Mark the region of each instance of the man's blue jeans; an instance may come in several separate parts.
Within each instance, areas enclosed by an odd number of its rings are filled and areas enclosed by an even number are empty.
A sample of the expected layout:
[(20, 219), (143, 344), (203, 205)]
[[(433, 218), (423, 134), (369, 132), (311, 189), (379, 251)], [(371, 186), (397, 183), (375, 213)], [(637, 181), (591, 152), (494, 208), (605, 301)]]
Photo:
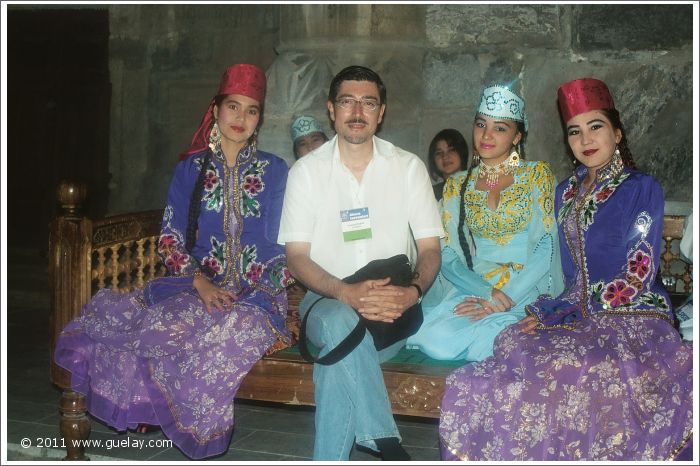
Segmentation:
[[(376, 451), (376, 445), (373, 439), (400, 436), (392, 414), (389, 398), (380, 367), (380, 363), (390, 359), (398, 353), (405, 344), (404, 339), (381, 351), (377, 351), (370, 333), (366, 332), (364, 339), (354, 350), (339, 362), (328, 366), (315, 364), (313, 374), (316, 410), (315, 419), (316, 430), (313, 460), (348, 460), (354, 442)], [(323, 299), (315, 305), (307, 323), (307, 337), (316, 347), (321, 348), (320, 356), (324, 355), (339, 344), (357, 324), (359, 317), (348, 305), (333, 299)], [(309, 307), (321, 296), (309, 290), (300, 304), (300, 314), (302, 319)]]

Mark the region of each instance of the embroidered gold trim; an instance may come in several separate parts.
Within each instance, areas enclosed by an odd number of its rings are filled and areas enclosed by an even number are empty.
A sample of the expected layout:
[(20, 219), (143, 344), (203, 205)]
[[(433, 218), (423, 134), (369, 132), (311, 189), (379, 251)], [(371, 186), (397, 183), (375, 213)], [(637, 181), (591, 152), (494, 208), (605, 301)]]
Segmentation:
[[(592, 183), (583, 196), (580, 202), (576, 202), (581, 183), (577, 183), (575, 196), (571, 202), (575, 202), (573, 211), (575, 216), (576, 224), (576, 233), (578, 237), (578, 248), (579, 256), (575, 259), (579, 264), (579, 270), (581, 270), (582, 282), (582, 296), (580, 302), (580, 310), (584, 318), (590, 316), (587, 309), (588, 295), (588, 272), (586, 260), (584, 244), (585, 240), (581, 226), (582, 209), (585, 205), (591, 193), (595, 187), (595, 183)], [(571, 252), (574, 248), (568, 235), (564, 235)], [(567, 216), (571, 214), (571, 209)]]
[(680, 452), (687, 444), (689, 442), (693, 435), (693, 429), (691, 428), (679, 445), (673, 450), (672, 450), (670, 454), (666, 459), (667, 460), (675, 460), (676, 457)]

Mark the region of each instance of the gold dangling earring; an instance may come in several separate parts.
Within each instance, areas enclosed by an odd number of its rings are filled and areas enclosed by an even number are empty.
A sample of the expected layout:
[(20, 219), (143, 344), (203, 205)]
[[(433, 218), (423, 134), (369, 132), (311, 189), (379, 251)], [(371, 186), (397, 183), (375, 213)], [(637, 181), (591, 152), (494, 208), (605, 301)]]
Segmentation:
[(221, 134), (218, 125), (218, 121), (215, 121), (210, 132), (209, 139), (209, 148), (214, 152), (219, 145), (221, 141)]
[(515, 146), (510, 154), (508, 161), (508, 165), (511, 167), (516, 167), (519, 165), (520, 159), (519, 153), (516, 151)]
[(616, 171), (622, 170), (623, 166), (624, 168), (624, 163), (622, 159), (621, 154), (617, 145), (616, 144), (615, 150), (613, 156), (613, 163), (615, 167)]

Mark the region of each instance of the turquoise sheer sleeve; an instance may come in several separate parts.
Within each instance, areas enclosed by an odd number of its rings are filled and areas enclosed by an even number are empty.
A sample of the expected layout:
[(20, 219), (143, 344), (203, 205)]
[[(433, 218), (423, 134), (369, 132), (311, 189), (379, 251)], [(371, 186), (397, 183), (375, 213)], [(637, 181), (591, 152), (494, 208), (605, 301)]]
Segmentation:
[(522, 269), (513, 274), (510, 280), (500, 289), (516, 303), (529, 296), (533, 296), (532, 290), (535, 289), (534, 297), (544, 294), (556, 296), (564, 289), (557, 225), (554, 215), (554, 190), (556, 185), (555, 178), (548, 163), (544, 162), (539, 162), (533, 166), (532, 178), (533, 182), (531, 194), (532, 198), (533, 214), (528, 229), (527, 259)]
[[(460, 244), (458, 232), (460, 200), (459, 192), (462, 185), (466, 180), (468, 171), (460, 171), (449, 177), (445, 184), (441, 209), (441, 214), (445, 231), (445, 236), (443, 240), (441, 274), (463, 294), (475, 296), (491, 300), (492, 285), (473, 270), (469, 268)], [(472, 243), (467, 241), (473, 258), (474, 247)]]
[(478, 296), (484, 299), (491, 300), (491, 295), (492, 285), (472, 270), (469, 269), (457, 254), (451, 247), (445, 247), (442, 252), (442, 261), (441, 272), (445, 278), (449, 281), (460, 291), (466, 295)]

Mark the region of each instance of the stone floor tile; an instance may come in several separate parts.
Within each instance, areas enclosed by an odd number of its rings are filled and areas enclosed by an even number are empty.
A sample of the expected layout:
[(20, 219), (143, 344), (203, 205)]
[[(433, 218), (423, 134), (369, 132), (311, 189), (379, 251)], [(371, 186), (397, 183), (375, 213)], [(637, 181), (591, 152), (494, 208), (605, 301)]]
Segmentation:
[(247, 450), (252, 452), (271, 453), (281, 455), (310, 459), (313, 453), (313, 434), (308, 432), (304, 433), (278, 432), (272, 433), (268, 431), (255, 431), (250, 435), (238, 441), (231, 443), (231, 448)]
[(250, 412), (245, 418), (239, 418), (237, 425), (250, 429), (277, 432), (297, 432), (314, 433), (314, 412), (300, 412), (288, 411), (280, 407), (275, 411)]
[(430, 448), (437, 448), (439, 444), (438, 434), (436, 426), (428, 426), (424, 427), (418, 426), (413, 426), (399, 425), (399, 430), (402, 437), (402, 444), (406, 446), (410, 446)]
[(440, 454), (438, 448), (428, 448), (418, 447), (406, 446), (406, 450), (411, 457), (411, 461), (430, 462), (435, 462), (440, 461)]
[(6, 413), (8, 420), (29, 421), (38, 421), (58, 412), (58, 405), (50, 404), (39, 401), (24, 401), (14, 400), (10, 403), (8, 402)]

